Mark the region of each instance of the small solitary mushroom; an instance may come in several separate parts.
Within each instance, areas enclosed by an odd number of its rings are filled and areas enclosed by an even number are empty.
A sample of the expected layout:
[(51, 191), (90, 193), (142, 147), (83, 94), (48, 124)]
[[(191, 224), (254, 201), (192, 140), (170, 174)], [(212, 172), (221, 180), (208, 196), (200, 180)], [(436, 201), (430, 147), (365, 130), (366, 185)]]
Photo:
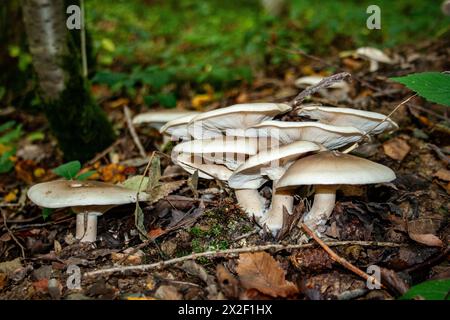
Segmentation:
[(282, 114), (291, 110), (290, 106), (286, 104), (272, 103), (253, 103), (249, 104), (239, 104), (202, 113), (194, 117), (190, 122), (188, 126), (189, 134), (196, 139), (205, 139), (224, 135), (231, 136), (242, 136), (244, 131), (248, 128), (265, 120), (269, 120), (279, 114)]
[(366, 133), (371, 131), (371, 134), (379, 134), (385, 131), (391, 131), (397, 129), (398, 125), (389, 118), (384, 115), (379, 113), (349, 108), (344, 108), (321, 106), (308, 106), (301, 108), (298, 112), (298, 116), (306, 116), (312, 119), (320, 121), (320, 123), (336, 126), (349, 126), (354, 127)]
[[(97, 235), (97, 221), (98, 217), (113, 207), (124, 204), (132, 203), (136, 202), (137, 192), (133, 190), (120, 186), (97, 181), (87, 181), (58, 180), (36, 184), (29, 189), (27, 194), (31, 201), (42, 207), (49, 208), (62, 208), (71, 207), (73, 211), (77, 214), (76, 227), (76, 238), (83, 242), (95, 242)], [(149, 195), (145, 193), (139, 193), (139, 201), (145, 201), (149, 199)]]
[(281, 229), (283, 222), (283, 206), (291, 215), (293, 207), (293, 195), (289, 192), (277, 190), (276, 185), (278, 181), (293, 162), (302, 156), (310, 153), (319, 151), (321, 147), (311, 142), (303, 141), (300, 141), (263, 151), (251, 157), (237, 169), (229, 179), (229, 186), (232, 188), (240, 188), (257, 189), (265, 183), (269, 179), (273, 181), (272, 196), (271, 206), (268, 211), (261, 214), (262, 217), (260, 221), (261, 225), (265, 225), (274, 235)]
[(393, 64), (394, 62), (393, 60), (382, 51), (376, 48), (368, 47), (361, 47), (356, 50), (356, 55), (361, 58), (367, 60), (369, 60), (370, 64), (369, 70), (372, 72), (377, 71), (379, 68), (379, 63), (389, 64)]
[(303, 221), (313, 230), (318, 231), (318, 228), (326, 223), (333, 210), (335, 203), (336, 192), (340, 184), (358, 185), (390, 182), (396, 178), (395, 174), (390, 168), (372, 161), (336, 151), (325, 151), (299, 159), (292, 165), (288, 169), (278, 182), (276, 186), (277, 189), (291, 188), (303, 185), (315, 185), (315, 191), (314, 202), (310, 211), (304, 215)]

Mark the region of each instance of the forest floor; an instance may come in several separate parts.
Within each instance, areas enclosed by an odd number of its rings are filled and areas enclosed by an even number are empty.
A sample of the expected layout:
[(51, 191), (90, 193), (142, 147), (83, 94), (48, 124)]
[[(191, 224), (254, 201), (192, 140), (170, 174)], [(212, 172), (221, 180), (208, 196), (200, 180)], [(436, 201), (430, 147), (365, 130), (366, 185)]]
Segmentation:
[[(29, 135), (19, 140), (13, 171), (2, 175), (0, 185), (3, 201), (0, 206), (0, 299), (219, 299), (224, 298), (257, 299), (287, 298), (292, 299), (393, 299), (402, 295), (410, 286), (427, 280), (450, 277), (448, 245), (450, 227), (448, 221), (450, 186), (450, 149), (448, 111), (417, 96), (391, 116), (399, 124), (399, 130), (376, 137), (362, 148), (356, 150), (357, 154), (392, 168), (398, 177), (393, 183), (342, 188), (338, 193), (336, 206), (325, 233), (333, 242), (331, 246), (336, 254), (364, 271), (374, 265), (381, 267), (384, 289), (368, 290), (365, 280), (335, 262), (314, 240), (295, 249), (286, 247), (298, 244), (303, 233), (292, 220), (277, 239), (264, 232), (240, 210), (232, 192), (212, 181), (199, 179), (197, 189), (188, 184), (189, 176), (171, 163), (169, 151), (154, 153), (161, 158), (162, 182), (183, 181), (171, 193), (152, 203), (141, 204), (145, 217), (144, 225), (150, 240), (142, 243), (135, 228), (134, 205), (116, 208), (99, 218), (99, 240), (94, 244), (81, 244), (74, 239), (75, 217), (69, 209), (57, 210), (45, 221), (42, 216), (42, 210), (26, 198), (26, 190), (34, 183), (55, 179), (51, 169), (62, 163), (54, 140), (46, 134), (42, 139)], [(368, 72), (368, 63), (351, 57), (303, 57), (307, 63), (303, 74), (290, 72), (280, 75), (258, 77), (251, 85), (243, 85), (226, 90), (220, 100), (200, 104), (203, 111), (237, 103), (264, 101), (288, 101), (299, 92), (293, 81), (301, 75), (323, 74), (331, 65), (335, 70), (351, 72), (352, 76), (347, 92), (324, 91), (314, 95), (310, 101), (336, 106), (343, 106), (389, 114), (398, 104), (411, 94), (406, 88), (389, 80), (390, 77), (431, 70), (450, 70), (450, 41), (439, 40), (398, 47), (388, 53), (399, 61), (392, 65), (384, 65), (376, 72)], [(149, 160), (140, 156), (127, 126), (122, 106), (131, 103), (128, 99), (112, 94), (107, 87), (98, 84), (93, 86), (93, 91), (120, 133), (117, 142), (86, 164), (83, 169), (97, 172), (90, 178), (115, 183), (143, 172)], [(184, 257), (191, 253), (235, 249), (224, 253), (216, 253), (165, 265), (153, 265), (144, 270), (139, 269), (88, 276), (87, 273), (105, 268), (149, 264)], [(49, 132), (44, 118), (13, 110), (5, 110), (1, 116), (22, 123), (27, 132)], [(162, 141), (157, 131), (147, 127), (135, 127), (146, 151), (160, 150)], [(80, 289), (70, 289), (73, 278), (67, 267), (79, 266), (82, 275)], [(304, 201), (298, 197), (295, 212), (298, 219), (304, 211)], [(262, 189), (263, 196), (270, 197), (270, 184)], [(187, 98), (181, 105), (190, 106), (193, 101)], [(268, 249), (261, 251), (262, 245), (274, 245)], [(239, 248), (247, 248), (248, 253), (239, 252)], [(282, 276), (273, 280), (273, 274)]]

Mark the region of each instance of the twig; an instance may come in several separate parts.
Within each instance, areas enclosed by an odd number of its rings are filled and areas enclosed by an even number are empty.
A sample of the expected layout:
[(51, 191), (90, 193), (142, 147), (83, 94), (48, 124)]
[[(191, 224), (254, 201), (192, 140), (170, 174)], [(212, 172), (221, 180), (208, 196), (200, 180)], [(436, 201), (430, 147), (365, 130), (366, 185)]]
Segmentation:
[[(278, 244), (270, 244), (266, 245), (222, 250), (212, 251), (208, 251), (200, 253), (196, 253), (177, 258), (150, 264), (131, 266), (122, 266), (102, 269), (88, 272), (83, 275), (87, 277), (118, 272), (122, 273), (127, 271), (136, 272), (144, 272), (153, 269), (165, 267), (171, 265), (188, 260), (193, 260), (202, 257), (219, 257), (227, 255), (233, 255), (241, 253), (256, 252), (269, 250), (273, 249), (277, 251), (284, 250), (288, 250), (305, 248), (309, 248), (315, 246), (315, 244), (292, 244), (288, 245)], [(329, 246), (358, 245), (363, 246), (398, 247), (403, 245), (398, 243), (384, 242), (356, 241), (339, 241), (337, 242), (327, 242), (328, 247)]]
[(299, 93), (289, 104), (294, 109), (290, 112), (295, 112), (299, 107), (305, 98), (320, 90), (328, 87), (337, 82), (343, 81), (345, 78), (352, 76), (347, 72), (341, 72), (325, 78), (321, 80), (318, 84), (307, 87), (307, 88)]
[(335, 253), (327, 244), (323, 241), (310, 229), (302, 222), (300, 225), (308, 235), (312, 237), (329, 255), (331, 259), (340, 264), (349, 270), (366, 280), (369, 280), (378, 285), (384, 288), (384, 287), (377, 279), (372, 276), (370, 276), (366, 273)]
[(8, 228), (7, 224), (7, 220), (5, 212), (2, 209), (1, 212), (3, 219), (4, 227), (7, 231), (11, 237), (16, 243), (20, 248), (21, 250), (21, 254), (23, 259), (25, 259), (25, 249), (21, 243), (18, 240), (15, 236), (13, 232)]
[(147, 155), (135, 130), (134, 126), (132, 122), (131, 115), (129, 108), (125, 105), (124, 108), (124, 113), (129, 131), (136, 146), (137, 147), (142, 158), (146, 158)]
[(450, 157), (449, 157), (443, 153), (441, 149), (435, 145), (430, 143), (426, 145), (431, 149), (436, 152), (437, 156), (448, 165), (450, 164)]
[(82, 63), (82, 67), (83, 77), (87, 79), (88, 73), (87, 57), (86, 42), (86, 36), (85, 17), (84, 0), (80, 0), (81, 18), (81, 49)]
[(255, 229), (251, 231), (241, 235), (233, 239), (233, 241), (238, 241), (244, 239), (258, 233), (260, 233), (258, 232), (262, 229), (258, 227), (258, 228)]

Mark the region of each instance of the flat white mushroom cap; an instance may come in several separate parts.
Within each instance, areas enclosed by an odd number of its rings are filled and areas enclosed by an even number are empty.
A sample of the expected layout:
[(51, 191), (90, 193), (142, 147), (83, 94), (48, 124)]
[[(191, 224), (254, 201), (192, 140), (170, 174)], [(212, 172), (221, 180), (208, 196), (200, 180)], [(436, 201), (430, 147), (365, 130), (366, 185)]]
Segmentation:
[(365, 134), (356, 128), (348, 126), (335, 126), (324, 124), (317, 122), (299, 122), (273, 121), (265, 121), (247, 130), (246, 133), (248, 136), (267, 137), (271, 137), (277, 139), (282, 144), (287, 144), (299, 141), (308, 141), (323, 145), (327, 149), (331, 150), (336, 149), (357, 141)]
[(160, 133), (165, 134), (179, 138), (186, 139), (190, 137), (187, 128), (188, 123), (196, 116), (200, 113), (197, 112), (193, 112), (189, 114), (173, 120), (169, 121), (163, 125), (160, 129)]
[(151, 126), (159, 130), (164, 124), (170, 121), (184, 117), (189, 115), (194, 116), (198, 114), (198, 112), (192, 111), (183, 111), (174, 110), (170, 111), (154, 111), (148, 112), (141, 114), (139, 114), (133, 118), (133, 124), (142, 124), (147, 123)]
[(393, 64), (393, 60), (382, 51), (376, 48), (370, 47), (361, 47), (356, 50), (356, 54), (361, 57), (364, 58), (378, 62), (389, 64)]
[(396, 178), (395, 173), (389, 168), (385, 166), (366, 159), (334, 151), (327, 151), (305, 157), (298, 160), (292, 165), (289, 168), (278, 182), (276, 188), (283, 188), (304, 185), (325, 185), (348, 184), (354, 185), (379, 183), (392, 181)]
[[(108, 205), (118, 205), (136, 202), (136, 198), (137, 192), (133, 190), (120, 186), (97, 181), (56, 180), (37, 184), (33, 186), (28, 190), (27, 194), (31, 201), (39, 206), (47, 208), (60, 208), (81, 206)], [(148, 195), (140, 192), (139, 199), (143, 201), (148, 200)]]
[(387, 131), (391, 131), (397, 129), (398, 125), (388, 117), (387, 120), (385, 115), (379, 113), (354, 109), (348, 108), (343, 108), (320, 106), (308, 106), (301, 108), (298, 112), (298, 116), (306, 116), (326, 124), (337, 126), (352, 126), (366, 133), (375, 128), (370, 134), (378, 134)]
[(198, 177), (205, 179), (217, 179), (223, 181), (227, 181), (233, 172), (225, 166), (220, 164), (209, 163), (205, 163), (205, 160), (201, 157), (186, 153), (180, 153), (176, 157), (172, 157), (173, 161), (178, 165), (191, 174), (198, 170)]
[(272, 180), (276, 180), (280, 178), (293, 160), (297, 159), (306, 153), (318, 151), (320, 150), (320, 146), (308, 141), (300, 141), (289, 144), (262, 151), (255, 155), (250, 157), (247, 161), (237, 168), (237, 169), (229, 179), (229, 186), (233, 188), (254, 189), (258, 188), (267, 181), (266, 175)]
[(246, 156), (255, 154), (258, 152), (259, 142), (257, 138), (233, 137), (222, 136), (210, 139), (193, 140), (181, 143), (175, 146), (172, 151), (172, 158), (176, 158), (178, 153), (188, 154), (192, 154), (202, 158), (208, 162), (216, 164), (223, 164), (233, 170), (235, 169), (246, 160)]
[(188, 126), (188, 131), (191, 136), (197, 139), (202, 139), (225, 135), (231, 135), (242, 136), (241, 132), (247, 128), (266, 120), (272, 119), (276, 115), (284, 113), (291, 110), (291, 107), (286, 104), (268, 103), (254, 103), (250, 104), (238, 104), (200, 114), (192, 119)]

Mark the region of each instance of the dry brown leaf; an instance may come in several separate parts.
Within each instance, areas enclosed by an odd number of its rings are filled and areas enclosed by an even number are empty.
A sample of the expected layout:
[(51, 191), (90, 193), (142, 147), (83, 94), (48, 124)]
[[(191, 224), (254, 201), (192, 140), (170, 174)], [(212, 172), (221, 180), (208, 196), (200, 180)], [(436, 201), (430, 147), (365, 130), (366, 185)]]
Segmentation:
[(386, 155), (395, 160), (402, 161), (410, 151), (412, 149), (411, 148), (405, 140), (398, 138), (394, 138), (389, 140), (383, 144), (383, 149)]
[(226, 297), (230, 299), (237, 299), (239, 295), (239, 282), (223, 265), (219, 264), (216, 269), (216, 276), (221, 290)]
[(434, 233), (438, 230), (442, 221), (438, 219), (416, 219), (408, 222), (408, 233), (410, 238), (415, 241), (428, 246), (433, 246), (442, 247), (443, 243)]
[(164, 198), (173, 192), (177, 190), (186, 183), (186, 180), (179, 180), (181, 181), (166, 182), (156, 187), (152, 190), (150, 192), (151, 196), (150, 198), (152, 203), (155, 203)]
[(237, 272), (242, 285), (247, 289), (256, 289), (261, 292), (274, 297), (286, 297), (297, 293), (298, 289), (295, 284), (285, 279), (285, 272), (274, 258), (266, 252), (258, 252), (256, 253), (244, 253), (239, 256), (238, 265), (236, 269)]
[(436, 177), (447, 182), (449, 182), (450, 180), (450, 170), (443, 169), (439, 169), (434, 175), (434, 177)]
[(0, 289), (1, 291), (4, 287), (5, 286), (6, 286), (7, 281), (7, 277), (6, 274), (2, 273), (0, 273)]

